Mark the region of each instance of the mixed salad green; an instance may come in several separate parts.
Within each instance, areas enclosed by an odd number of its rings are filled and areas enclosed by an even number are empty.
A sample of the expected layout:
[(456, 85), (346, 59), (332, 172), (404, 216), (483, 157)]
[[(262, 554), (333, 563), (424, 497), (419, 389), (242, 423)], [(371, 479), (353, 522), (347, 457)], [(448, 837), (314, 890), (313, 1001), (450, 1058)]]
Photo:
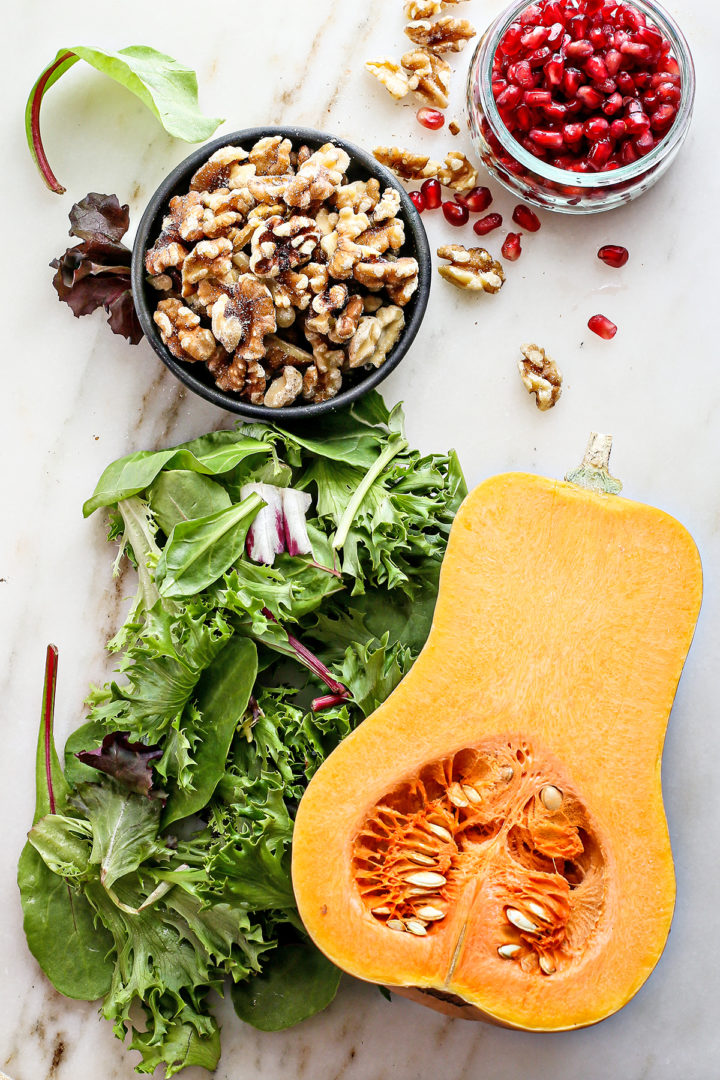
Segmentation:
[[(328, 1005), (336, 991), (340, 972), (309, 942), (295, 908), (289, 867), (294, 814), (310, 777), (341, 739), (388, 695), (411, 666), (429, 632), (449, 529), (466, 488), (455, 454), (424, 456), (408, 447), (399, 407), (390, 412), (375, 393), (348, 410), (314, 425), (312, 433), (259, 424), (218, 431), (172, 449), (131, 455), (108, 466), (84, 512), (108, 508), (111, 538), (121, 544), (114, 570), (128, 557), (137, 569), (138, 590), (126, 621), (108, 647), (117, 656), (118, 680), (91, 690), (88, 719), (67, 740), (62, 767), (52, 742), (52, 649), (38, 749), (36, 815), (18, 869), (28, 945), (55, 987), (70, 998), (103, 999), (102, 1012), (141, 1055), (140, 1073), (164, 1064), (168, 1077), (188, 1065), (216, 1066), (221, 1047), (211, 996), (228, 984), (238, 1016), (264, 1030), (290, 1026)], [(304, 555), (290, 538), (284, 550), (258, 563), (264, 490), (298, 491), (277, 505), (293, 505), (295, 518), (284, 526), (308, 538)]]

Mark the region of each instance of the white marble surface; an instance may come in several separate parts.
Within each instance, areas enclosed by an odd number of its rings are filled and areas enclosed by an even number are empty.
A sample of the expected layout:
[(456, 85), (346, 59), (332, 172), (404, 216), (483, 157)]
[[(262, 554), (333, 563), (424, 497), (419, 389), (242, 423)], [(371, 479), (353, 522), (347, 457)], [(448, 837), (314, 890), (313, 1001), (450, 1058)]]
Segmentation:
[[(258, 1077), (401, 1080), (545, 1077), (555, 1080), (711, 1080), (720, 1061), (719, 866), (720, 802), (716, 675), (720, 638), (720, 496), (717, 427), (720, 381), (716, 344), (718, 220), (716, 106), (712, 102), (720, 19), (712, 0), (673, 0), (672, 8), (691, 41), (698, 67), (699, 93), (694, 125), (681, 157), (666, 178), (639, 202), (608, 216), (576, 221), (544, 214), (542, 232), (525, 238), (524, 252), (498, 297), (467, 298), (436, 278), (426, 321), (411, 353), (383, 387), (388, 400), (405, 400), (410, 437), (425, 449), (456, 446), (471, 484), (497, 471), (517, 468), (560, 476), (579, 459), (590, 428), (615, 433), (614, 465), (628, 496), (661, 506), (686, 523), (699, 544), (706, 576), (704, 608), (672, 716), (662, 774), (678, 879), (677, 909), (668, 946), (652, 978), (625, 1010), (593, 1029), (541, 1037), (448, 1019), (399, 999), (388, 1005), (374, 988), (347, 980), (329, 1011), (287, 1034), (263, 1034), (242, 1026), (225, 1003), (221, 1080)], [(67, 0), (61, 5), (25, 0), (3, 17), (4, 309), (2, 512), (0, 540), (2, 737), (0, 757), (0, 1069), (16, 1080), (114, 1080), (131, 1076), (135, 1055), (126, 1054), (92, 1004), (68, 1002), (55, 994), (25, 949), (14, 868), (33, 809), (32, 766), (45, 643), (55, 640), (61, 652), (56, 724), (60, 740), (79, 722), (87, 684), (108, 676), (103, 645), (116, 626), (124, 593), (112, 583), (101, 515), (84, 522), (80, 507), (106, 462), (133, 449), (163, 447), (232, 419), (182, 391), (145, 344), (133, 349), (107, 331), (99, 314), (78, 321), (56, 301), (47, 262), (65, 247), (68, 208), (89, 190), (117, 193), (130, 204), (134, 222), (160, 179), (185, 153), (128, 94), (79, 64), (51, 91), (42, 112), (48, 155), (69, 193), (60, 199), (44, 190), (24, 145), (21, 119), (26, 94), (36, 75), (62, 45), (149, 43), (197, 68), (205, 111), (228, 117), (223, 130), (282, 121), (317, 126), (364, 144), (405, 143), (444, 150), (465, 141), (419, 129), (410, 106), (395, 105), (362, 69), (365, 57), (399, 52), (403, 42), (401, 0), (280, 0), (213, 5)], [(518, 343), (530, 339), (545, 343), (566, 375), (564, 396), (552, 413), (540, 414), (522, 388), (515, 367)], [(627, 244), (632, 261), (620, 272), (605, 269), (594, 256), (603, 241)], [(620, 324), (615, 342), (607, 344), (585, 330), (587, 317), (600, 309)], [(500, 8), (499, 0), (472, 0), (465, 9), (479, 28)], [(432, 243), (460, 237), (439, 215), (425, 216)], [(462, 115), (462, 76), (458, 73), (450, 115)], [(509, 218), (514, 200), (497, 189), (496, 206)]]

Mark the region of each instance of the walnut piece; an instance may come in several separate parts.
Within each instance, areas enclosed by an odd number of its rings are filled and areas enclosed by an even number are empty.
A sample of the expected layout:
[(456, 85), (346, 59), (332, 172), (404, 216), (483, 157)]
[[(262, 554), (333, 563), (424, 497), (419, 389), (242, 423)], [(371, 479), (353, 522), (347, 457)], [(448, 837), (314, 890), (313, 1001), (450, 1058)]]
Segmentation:
[(534, 393), (537, 407), (542, 411), (546, 411), (555, 405), (561, 394), (562, 376), (553, 360), (548, 356), (543, 348), (534, 344), (525, 344), (520, 347), (523, 357), (518, 363), (518, 368), (523, 382), (529, 393)]
[[(354, 213), (369, 213), (375, 209), (380, 201), (380, 184), (375, 178), (371, 178), (367, 181), (355, 181), (340, 187), (333, 193), (332, 204), (339, 210), (345, 207), (350, 207)], [(315, 220), (319, 220), (322, 211), (320, 211)], [(383, 196), (387, 193), (387, 189)]]
[(481, 247), (467, 248), (459, 244), (443, 245), (437, 249), (438, 258), (449, 260), (449, 265), (440, 265), (437, 270), (443, 278), (457, 287), (465, 290), (497, 293), (505, 282), (505, 277), (501, 264), (491, 256), (487, 250)]
[(416, 49), (403, 54), (401, 61), (402, 67), (406, 72), (417, 78), (417, 84), (414, 91), (426, 104), (439, 109), (445, 109), (448, 104), (448, 95), (452, 70), (449, 64), (437, 54), (421, 49)]
[(404, 11), (406, 18), (410, 20), (427, 19), (441, 13), (441, 11), (450, 6), (465, 1), (463, 0), (406, 0), (404, 7)]
[(175, 357), (181, 360), (207, 362), (220, 352), (217, 341), (210, 331), (200, 326), (200, 318), (187, 307), (177, 298), (169, 298), (160, 301), (153, 317), (164, 343)]
[(275, 310), (271, 294), (267, 287), (251, 274), (245, 274), (232, 286), (216, 300), (212, 307), (212, 333), (228, 352), (236, 352), (243, 360), (259, 360), (265, 353), (264, 337), (277, 329)]
[(318, 295), (312, 302), (313, 314), (305, 320), (305, 329), (326, 336), (331, 343), (342, 344), (351, 339), (356, 332), (360, 318), (363, 314), (363, 300), (359, 295), (348, 296), (347, 285), (335, 285), (324, 293)]
[(357, 281), (372, 291), (378, 290), (384, 287), (393, 303), (402, 306), (407, 304), (417, 288), (419, 267), (417, 261), (411, 257), (403, 257), (395, 260), (385, 259), (359, 262), (354, 269), (354, 276)]
[(258, 176), (277, 175), (287, 175), (291, 170), (291, 159), (292, 143), (287, 139), (279, 135), (262, 138), (254, 144), (248, 156), (248, 163), (254, 165)]
[(365, 364), (371, 364), (376, 368), (382, 365), (399, 338), (405, 323), (404, 313), (399, 307), (390, 305), (381, 307), (374, 316), (365, 316), (361, 319), (356, 333), (350, 342), (347, 353), (347, 364), (350, 369)]
[(444, 16), (431, 23), (426, 19), (409, 22), (405, 28), (405, 33), (416, 44), (424, 48), (432, 49), (438, 52), (460, 52), (476, 34), (476, 30), (468, 20), (456, 18), (452, 16)]
[(195, 287), (201, 279), (210, 277), (222, 281), (230, 273), (232, 266), (232, 242), (226, 238), (222, 237), (215, 240), (206, 240), (198, 242), (184, 260), (182, 268), (182, 297), (187, 297), (195, 292)]
[(344, 175), (350, 163), (349, 155), (341, 148), (327, 142), (308, 158), (299, 168), (297, 173), (288, 183), (283, 198), (287, 206), (307, 210), (313, 203), (327, 200), (342, 183)]
[(249, 153), (242, 148), (235, 146), (227, 146), (219, 149), (196, 171), (191, 180), (190, 185), (191, 191), (207, 191), (211, 192), (219, 188), (230, 186), (229, 182), (235, 173), (239, 165), (247, 160)]
[(453, 136), (457, 136), (460, 132), (460, 127), (458, 123), (453, 119), (448, 125), (448, 130)]
[(419, 79), (416, 75), (408, 74), (398, 62), (388, 57), (365, 61), (365, 67), (373, 76), (379, 80), (386, 89), (396, 100), (400, 100), (417, 87)]
[(430, 159), (429, 155), (418, 154), (396, 147), (379, 146), (373, 152), (373, 156), (382, 164), (389, 168), (398, 176), (406, 180), (422, 180), (437, 176), (443, 166), (438, 162)]
[(464, 154), (458, 151), (450, 151), (447, 155), (438, 175), (440, 183), (459, 192), (463, 192), (472, 189), (477, 183), (477, 171)]
[(303, 379), (303, 397), (307, 400), (317, 403), (331, 399), (339, 392), (342, 384), (342, 375), (340, 369), (332, 368), (324, 372), (320, 371), (314, 363), (307, 369)]
[(274, 408), (284, 407), (293, 403), (303, 390), (303, 377), (294, 366), (285, 366), (280, 376), (273, 381), (265, 393), (264, 400), (265, 405)]
[(321, 239), (320, 232), (313, 218), (300, 215), (292, 215), (286, 220), (277, 214), (260, 223), (253, 234), (251, 244), (250, 270), (260, 277), (276, 277), (283, 272), (303, 265), (309, 262)]

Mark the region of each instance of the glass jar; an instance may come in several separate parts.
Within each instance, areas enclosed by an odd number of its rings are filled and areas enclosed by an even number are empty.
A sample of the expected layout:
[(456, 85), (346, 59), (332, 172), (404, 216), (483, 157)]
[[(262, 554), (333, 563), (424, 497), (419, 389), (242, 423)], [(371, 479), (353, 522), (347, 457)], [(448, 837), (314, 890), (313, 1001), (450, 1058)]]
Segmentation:
[(692, 58), (686, 39), (670, 15), (653, 0), (630, 0), (626, 5), (643, 13), (672, 44), (672, 54), (679, 65), (681, 97), (673, 125), (661, 141), (645, 156), (630, 164), (608, 171), (578, 172), (553, 166), (535, 156), (518, 142), (502, 120), (492, 92), (492, 68), (494, 56), (509, 27), (529, 5), (532, 0), (517, 0), (494, 20), (480, 40), (471, 61), (467, 87), (467, 105), (472, 139), (476, 150), (488, 171), (513, 193), (535, 205), (565, 213), (596, 213), (620, 206), (648, 190), (670, 166), (685, 138), (690, 123), (695, 93), (695, 76)]

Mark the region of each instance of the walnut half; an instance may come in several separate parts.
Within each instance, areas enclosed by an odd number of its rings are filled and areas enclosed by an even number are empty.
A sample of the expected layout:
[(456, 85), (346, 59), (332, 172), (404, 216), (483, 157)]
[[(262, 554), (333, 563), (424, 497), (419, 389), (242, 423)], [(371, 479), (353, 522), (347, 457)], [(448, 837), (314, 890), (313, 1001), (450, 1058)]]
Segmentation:
[(440, 258), (449, 260), (449, 265), (438, 266), (438, 271), (443, 278), (457, 287), (465, 290), (497, 293), (505, 282), (505, 277), (501, 264), (491, 256), (487, 250), (481, 247), (467, 248), (457, 243), (438, 247), (437, 254)]
[(553, 360), (548, 356), (543, 348), (534, 344), (525, 344), (520, 347), (523, 358), (518, 361), (518, 368), (523, 382), (528, 392), (535, 394), (537, 407), (542, 411), (546, 411), (555, 405), (561, 394), (562, 376)]

